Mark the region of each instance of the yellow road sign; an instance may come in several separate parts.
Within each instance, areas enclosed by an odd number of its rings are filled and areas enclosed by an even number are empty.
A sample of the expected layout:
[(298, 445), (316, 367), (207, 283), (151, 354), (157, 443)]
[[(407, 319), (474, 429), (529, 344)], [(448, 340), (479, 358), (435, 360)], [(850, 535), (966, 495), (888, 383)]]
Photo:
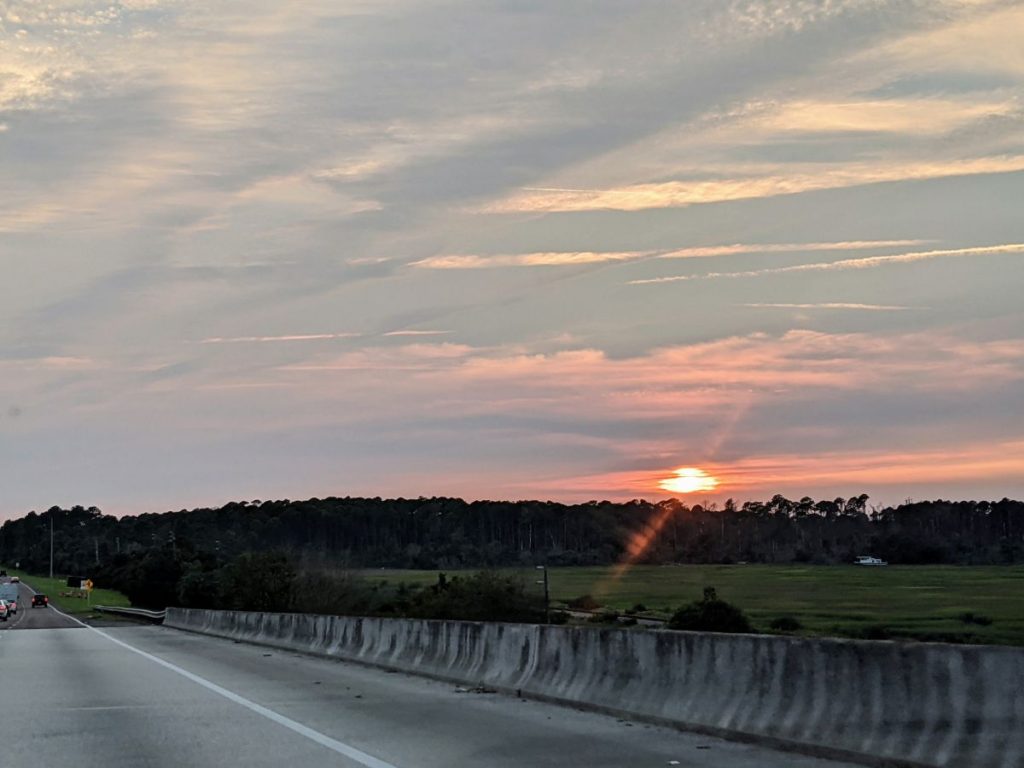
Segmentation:
[(86, 580), (83, 585), (86, 590), (91, 591), (93, 588), (93, 584), (92, 580)]

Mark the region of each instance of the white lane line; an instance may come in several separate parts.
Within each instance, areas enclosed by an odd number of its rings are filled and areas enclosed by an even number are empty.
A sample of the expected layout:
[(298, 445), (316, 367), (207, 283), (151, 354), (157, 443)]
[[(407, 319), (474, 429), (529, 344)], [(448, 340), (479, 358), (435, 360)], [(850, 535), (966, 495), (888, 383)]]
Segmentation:
[(203, 687), (272, 721), (368, 768), (396, 768), (395, 766), (308, 727), (298, 722), (254, 702), (167, 661), (128, 644), (57, 609), (52, 608), (58, 613), (118, 645), (186, 678)]

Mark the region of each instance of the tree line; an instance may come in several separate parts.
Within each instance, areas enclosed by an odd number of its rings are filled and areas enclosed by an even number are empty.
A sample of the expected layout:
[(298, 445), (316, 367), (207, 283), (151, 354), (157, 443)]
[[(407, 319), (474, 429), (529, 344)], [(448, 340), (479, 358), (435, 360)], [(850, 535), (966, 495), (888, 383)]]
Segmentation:
[(98, 576), (129, 570), (147, 560), (174, 563), (179, 574), (213, 572), (246, 553), (280, 552), (301, 569), (385, 567), (435, 569), (482, 568), (523, 565), (607, 565), (629, 559), (637, 563), (848, 563), (861, 554), (873, 554), (894, 563), (1009, 564), (1024, 562), (1024, 501), (910, 501), (894, 507), (869, 508), (867, 495), (829, 500), (789, 499), (778, 494), (767, 501), (690, 506), (678, 500), (565, 504), (535, 501), (465, 501), (455, 498), (382, 499), (354, 498), (234, 502), (225, 506), (114, 518), (93, 507), (54, 508), (5, 522), (0, 529), (0, 561), (41, 573), (49, 567), (51, 526), (56, 573)]

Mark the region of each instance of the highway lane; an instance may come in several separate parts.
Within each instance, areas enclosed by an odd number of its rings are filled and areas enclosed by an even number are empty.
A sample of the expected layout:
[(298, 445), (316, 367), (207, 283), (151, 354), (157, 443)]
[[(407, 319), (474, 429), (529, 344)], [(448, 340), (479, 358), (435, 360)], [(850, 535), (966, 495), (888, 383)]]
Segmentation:
[(34, 591), (26, 584), (20, 583), (19, 590), (18, 613), (6, 622), (0, 622), (0, 631), (18, 629), (36, 629), (81, 628), (80, 624), (49, 607), (43, 608), (31, 608), (31, 599)]
[(693, 768), (837, 768), (842, 764), (763, 749), (495, 694), (459, 691), (454, 685), (150, 626), (102, 629), (49, 629), (0, 633), (0, 700), (4, 738), (2, 763), (7, 768), (92, 768), (188, 766), (331, 766), (383, 768), (541, 768), (555, 766), (655, 768), (672, 764)]

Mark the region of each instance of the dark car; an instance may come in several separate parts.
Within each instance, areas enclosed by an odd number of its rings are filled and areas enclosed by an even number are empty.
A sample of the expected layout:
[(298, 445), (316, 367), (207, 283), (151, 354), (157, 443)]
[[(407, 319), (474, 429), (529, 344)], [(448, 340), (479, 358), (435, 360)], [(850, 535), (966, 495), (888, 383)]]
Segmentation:
[(39, 593), (32, 595), (31, 608), (40, 607), (48, 607), (48, 598), (46, 595)]

